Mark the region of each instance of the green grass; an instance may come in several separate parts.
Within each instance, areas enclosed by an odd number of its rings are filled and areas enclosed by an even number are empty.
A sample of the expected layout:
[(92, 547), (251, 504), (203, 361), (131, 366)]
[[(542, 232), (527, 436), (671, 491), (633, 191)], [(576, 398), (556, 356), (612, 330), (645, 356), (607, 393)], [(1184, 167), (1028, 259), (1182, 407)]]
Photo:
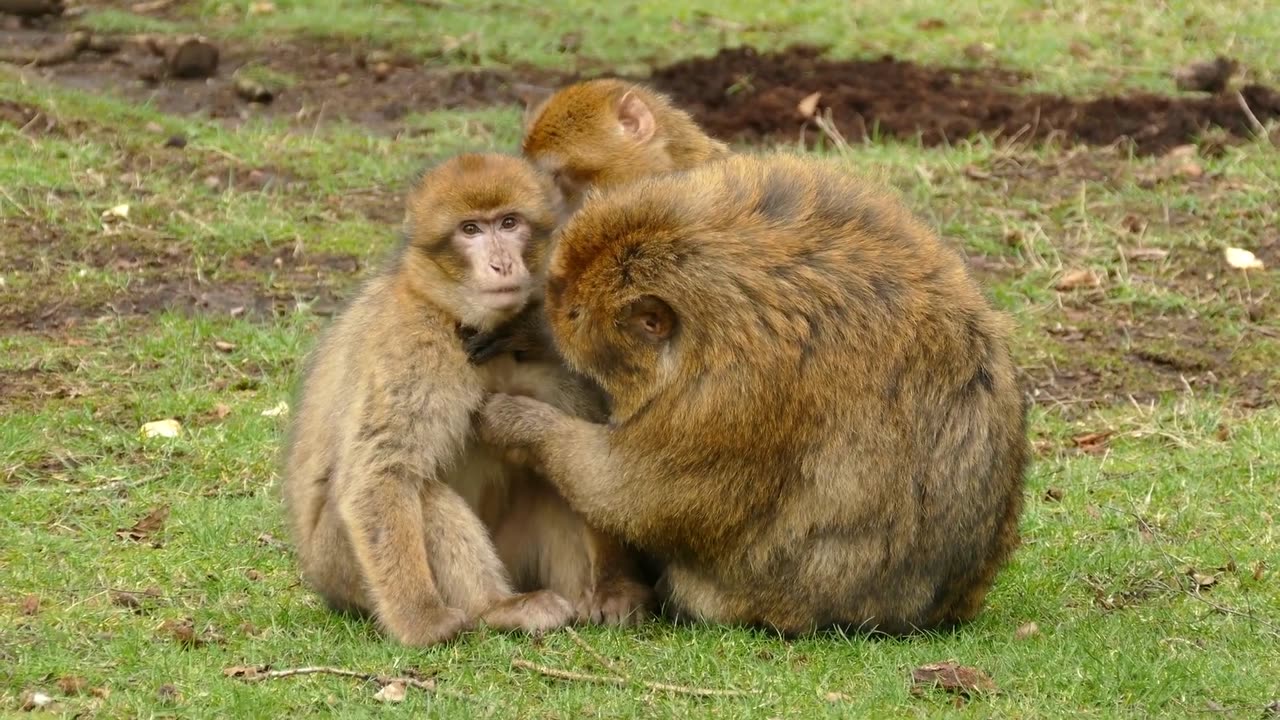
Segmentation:
[[(291, 396), (301, 358), (333, 308), (392, 245), (405, 183), (434, 158), (469, 147), (512, 148), (520, 131), (515, 108), (411, 114), (396, 138), (346, 123), (297, 126), (272, 118), (230, 126), (53, 85), (0, 67), (0, 98), (38, 108), (58, 122), (47, 135), (0, 124), (0, 708), (17, 713), (25, 693), (45, 691), (63, 715), (216, 717), (384, 713), (373, 684), (332, 676), (295, 677), (251, 685), (222, 675), (226, 667), (332, 665), (380, 674), (433, 673), (450, 698), (410, 689), (403, 711), (446, 717), (934, 717), (1137, 717), (1213, 714), (1256, 719), (1280, 694), (1279, 408), (1280, 319), (1274, 270), (1244, 274), (1224, 266), (1224, 247), (1274, 248), (1280, 153), (1256, 143), (1198, 157), (1202, 178), (1166, 177), (1160, 161), (1102, 149), (1006, 148), (982, 139), (941, 149), (893, 142), (855, 146), (849, 161), (899, 188), (911, 205), (972, 257), (992, 296), (1017, 321), (1016, 352), (1037, 400), (1030, 430), (1038, 455), (1028, 481), (1024, 542), (977, 621), (956, 632), (889, 641), (831, 635), (788, 642), (754, 631), (653, 623), (634, 631), (583, 630), (582, 637), (638, 680), (757, 690), (753, 697), (706, 699), (545, 678), (511, 667), (514, 657), (582, 673), (603, 672), (567, 634), (532, 639), (480, 631), (444, 648), (411, 651), (382, 639), (368, 623), (332, 615), (298, 581), (277, 501), (277, 452), (288, 418), (262, 415)], [(991, 41), (997, 60), (1033, 72), (1036, 87), (1094, 93), (1129, 86), (1167, 88), (1167, 68), (1221, 51), (1241, 58), (1257, 78), (1275, 78), (1280, 19), (1264, 2), (1165, 3), (1157, 12), (1117, 2), (985, 2), (981, 11), (930, 2), (793, 5), (743, 0), (694, 8), (550, 1), (521, 12), (502, 4), (278, 1), (273, 13), (250, 15), (247, 4), (207, 0), (166, 19), (142, 19), (126, 11), (92, 11), (84, 21), (99, 28), (201, 31), (247, 39), (291, 33), (437, 55), (445, 36), (478, 35), (434, 63), (573, 65), (555, 49), (565, 31), (581, 31), (582, 53), (597, 68), (636, 66), (741, 42), (774, 47), (798, 40), (829, 42), (843, 55), (890, 51), (913, 60), (965, 64), (964, 46)], [(911, 693), (911, 669), (947, 659), (986, 670), (1000, 690), (959, 703), (941, 692)], [(170, 509), (165, 527), (139, 542), (116, 535), (162, 505)], [(1054, 290), (1065, 271), (1085, 268), (1103, 277), (1098, 289)], [(166, 417), (181, 421), (179, 438), (141, 438), (140, 425)], [(1082, 452), (1073, 439), (1096, 431), (1113, 433), (1097, 454)], [(105, 697), (64, 692), (59, 679), (79, 677)], [(171, 626), (189, 618), (202, 645), (180, 643)], [(157, 589), (136, 608), (120, 604), (118, 592)], [(104, 225), (102, 211), (129, 203), (129, 220)], [(1134, 246), (1168, 251), (1159, 260), (1126, 259)], [(915, 24), (933, 16), (947, 25), (923, 34)], [(176, 133), (191, 141), (183, 151), (162, 147)], [(155, 295), (157, 302), (132, 312), (130, 300)], [(1032, 621), (1039, 632), (1021, 639), (1014, 631)], [(53, 308), (34, 330), (19, 325)]]

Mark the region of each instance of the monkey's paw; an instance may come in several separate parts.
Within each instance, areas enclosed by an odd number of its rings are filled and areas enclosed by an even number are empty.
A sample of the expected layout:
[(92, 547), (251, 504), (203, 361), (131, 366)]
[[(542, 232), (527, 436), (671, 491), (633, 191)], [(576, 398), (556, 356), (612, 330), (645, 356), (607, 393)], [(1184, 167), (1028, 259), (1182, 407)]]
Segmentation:
[(470, 623), (466, 613), (456, 608), (439, 607), (418, 614), (409, 620), (388, 628), (389, 633), (402, 644), (413, 647), (428, 647), (450, 641), (469, 627)]
[(578, 608), (578, 617), (582, 622), (620, 627), (637, 626), (649, 618), (654, 597), (654, 592), (650, 586), (630, 579), (608, 581), (587, 596)]
[(486, 402), (480, 413), (479, 430), (481, 438), (486, 442), (499, 446), (509, 447), (533, 446), (537, 444), (545, 429), (553, 423), (559, 412), (553, 407), (532, 398), (495, 393)]
[(496, 629), (507, 631), (522, 631), (530, 633), (541, 633), (570, 624), (575, 616), (574, 608), (569, 602), (559, 595), (549, 589), (515, 595), (501, 600), (483, 612), (480, 618), (485, 624)]

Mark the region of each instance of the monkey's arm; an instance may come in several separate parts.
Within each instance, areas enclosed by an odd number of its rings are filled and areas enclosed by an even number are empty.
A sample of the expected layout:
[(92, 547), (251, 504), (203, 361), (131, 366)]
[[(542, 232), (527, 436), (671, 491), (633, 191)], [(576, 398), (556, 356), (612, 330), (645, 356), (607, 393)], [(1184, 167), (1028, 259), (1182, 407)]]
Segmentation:
[(531, 460), (557, 488), (573, 508), (584, 515), (589, 523), (643, 547), (653, 540), (652, 533), (669, 533), (674, 529), (690, 527), (690, 519), (714, 517), (721, 511), (712, 501), (725, 496), (697, 483), (672, 483), (660, 481), (665, 475), (656, 468), (644, 468), (645, 460), (628, 459), (625, 463), (611, 450), (606, 426), (570, 416), (545, 403), (529, 398), (494, 393), (481, 410), (480, 433), (487, 441), (528, 453)]

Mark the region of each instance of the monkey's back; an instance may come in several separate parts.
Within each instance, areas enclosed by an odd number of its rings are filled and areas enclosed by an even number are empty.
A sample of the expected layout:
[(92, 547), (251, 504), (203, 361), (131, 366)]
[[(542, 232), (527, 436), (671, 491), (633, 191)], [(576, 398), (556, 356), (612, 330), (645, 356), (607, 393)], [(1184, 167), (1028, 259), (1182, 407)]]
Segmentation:
[[(614, 434), (620, 450), (663, 456), (676, 473), (720, 473), (743, 492), (727, 499), (723, 515), (687, 531), (682, 562), (724, 587), (743, 587), (740, 613), (782, 628), (811, 624), (872, 624), (891, 632), (972, 618), (1017, 538), (1026, 450), (1023, 403), (1007, 344), (1006, 320), (989, 305), (958, 252), (946, 246), (893, 196), (832, 163), (779, 155), (731, 159), (677, 175), (649, 180), (587, 204), (559, 250), (561, 266), (585, 268), (605, 256), (625, 258), (621, 273), (670, 303), (680, 319), (670, 382)], [(598, 273), (578, 282), (598, 288), (607, 283)]]

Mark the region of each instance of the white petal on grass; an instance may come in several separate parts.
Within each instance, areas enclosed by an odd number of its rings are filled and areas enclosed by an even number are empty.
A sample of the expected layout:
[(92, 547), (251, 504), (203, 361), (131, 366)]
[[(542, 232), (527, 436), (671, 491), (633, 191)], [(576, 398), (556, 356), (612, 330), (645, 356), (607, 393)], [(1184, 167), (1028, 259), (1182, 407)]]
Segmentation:
[(1264, 265), (1262, 261), (1255, 256), (1254, 253), (1244, 249), (1232, 247), (1228, 247), (1223, 251), (1228, 264), (1234, 268), (1245, 270), (1259, 270), (1264, 269)]
[(273, 407), (261, 412), (261, 416), (266, 417), (275, 417), (287, 415), (289, 411), (289, 407), (286, 401), (282, 401)]
[(161, 437), (173, 438), (179, 436), (181, 432), (181, 425), (176, 419), (165, 419), (146, 423), (141, 428), (141, 433), (144, 438)]

